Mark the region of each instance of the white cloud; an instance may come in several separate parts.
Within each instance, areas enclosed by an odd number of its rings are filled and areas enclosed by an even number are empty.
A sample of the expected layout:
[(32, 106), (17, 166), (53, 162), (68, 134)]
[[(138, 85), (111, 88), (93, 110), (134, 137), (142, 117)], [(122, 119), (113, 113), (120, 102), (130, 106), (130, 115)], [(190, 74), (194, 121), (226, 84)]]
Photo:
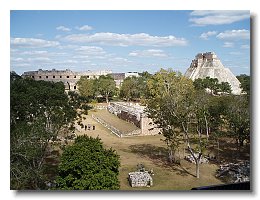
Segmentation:
[(73, 49), (73, 50), (78, 48), (81, 46), (77, 45), (72, 45), (68, 44), (70, 45), (59, 45), (58, 48), (59, 49), (63, 50), (68, 49)]
[(82, 46), (78, 48), (77, 47), (76, 51), (81, 54), (85, 56), (100, 56), (106, 54), (106, 53), (103, 48), (95, 46)]
[(12, 64), (12, 66), (19, 67), (27, 67), (32, 65), (28, 63), (14, 63), (16, 64)]
[(230, 55), (242, 55), (242, 53), (240, 52), (229, 52)]
[(186, 39), (182, 38), (175, 38), (177, 37), (171, 35), (163, 37), (157, 36), (152, 36), (148, 34), (144, 33), (134, 34), (127, 34), (107, 33), (96, 33), (92, 35), (86, 34), (75, 34), (69, 35), (63, 38), (66, 41), (80, 43), (93, 43), (102, 45), (121, 46), (129, 46), (133, 45), (140, 46), (155, 46), (157, 47), (162, 46), (166, 47), (166, 46), (170, 47), (171, 46), (184, 46), (188, 43)]
[(248, 45), (241, 45), (241, 47), (239, 48), (244, 49), (250, 49), (250, 46)]
[(129, 62), (129, 60), (125, 58), (117, 57), (109, 59), (109, 61), (118, 62)]
[(201, 11), (197, 10), (190, 13), (191, 18), (188, 20), (191, 22), (196, 26), (216, 25), (230, 24), (239, 21), (250, 18), (250, 12), (248, 11), (231, 11), (225, 10), (205, 11)]
[(64, 26), (59, 26), (55, 28), (57, 29), (56, 30), (67, 32), (71, 31), (71, 29)]
[(234, 43), (230, 42), (225, 42), (223, 46), (223, 47), (227, 48), (231, 48), (234, 47)]
[(150, 49), (146, 50), (139, 50), (133, 51), (129, 53), (129, 56), (138, 57), (168, 57), (168, 56), (163, 50), (157, 49)]
[(88, 63), (92, 62), (88, 60), (85, 60), (81, 61), (81, 63)]
[(64, 60), (52, 62), (55, 64), (76, 64), (79, 62), (77, 60), (73, 60), (69, 59), (70, 60)]
[(117, 66), (124, 67), (130, 64), (131, 63), (133, 62), (125, 58), (119, 57), (114, 57), (109, 59), (108, 58), (108, 62), (110, 66)]
[(211, 36), (215, 35), (218, 33), (215, 31), (207, 31), (209, 32), (202, 33), (200, 36), (201, 39), (208, 40), (208, 37)]
[(248, 30), (243, 29), (241, 30), (228, 30), (224, 32), (219, 33), (216, 37), (219, 39), (224, 40), (241, 40), (250, 39), (250, 31)]
[(48, 51), (25, 51), (20, 53), (22, 55), (44, 55), (48, 54)]
[(94, 29), (90, 26), (88, 25), (84, 25), (80, 27), (77, 27), (75, 28), (81, 31), (87, 31), (92, 30)]
[(13, 62), (17, 62), (24, 61), (24, 58), (20, 58), (20, 57), (17, 58), (11, 57), (11, 61)]
[(37, 57), (35, 58), (28, 58), (28, 61), (31, 62), (35, 62), (35, 61), (39, 62), (43, 62), (50, 61), (50, 59), (45, 57)]
[(59, 45), (59, 42), (55, 41), (50, 41), (41, 39), (31, 38), (11, 38), (11, 46), (15, 48), (41, 48), (50, 47), (54, 47)]

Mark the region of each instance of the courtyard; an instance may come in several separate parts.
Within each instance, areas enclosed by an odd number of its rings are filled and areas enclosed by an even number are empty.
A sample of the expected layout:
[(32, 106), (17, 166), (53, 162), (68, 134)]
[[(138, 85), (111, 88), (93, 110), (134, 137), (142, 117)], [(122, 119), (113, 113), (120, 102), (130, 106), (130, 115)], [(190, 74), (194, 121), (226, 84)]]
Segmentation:
[[(120, 119), (104, 110), (97, 110), (95, 111), (90, 111), (88, 115), (84, 115), (85, 119), (83, 120), (83, 124), (95, 125), (95, 130), (92, 129), (88, 130), (82, 130), (81, 132), (77, 132), (78, 135), (86, 134), (93, 137), (100, 137), (106, 148), (113, 148), (120, 156), (120, 160), (121, 164), (119, 173), (120, 187), (121, 190), (189, 190), (194, 187), (220, 184), (224, 183), (215, 177), (215, 173), (218, 168), (218, 165), (210, 163), (200, 165), (200, 177), (198, 180), (195, 176), (195, 165), (181, 158), (180, 165), (169, 164), (167, 160), (167, 151), (166, 144), (162, 141), (163, 135), (126, 137), (120, 138), (115, 135), (109, 130), (100, 124), (91, 117), (92, 114), (103, 117), (106, 120), (110, 119), (113, 126), (120, 128), (123, 131), (134, 129), (133, 125)], [(154, 174), (153, 179), (154, 185), (149, 188), (145, 187), (141, 188), (131, 188), (127, 179), (129, 172), (137, 170), (137, 165), (141, 163), (145, 166), (146, 170), (153, 170)]]

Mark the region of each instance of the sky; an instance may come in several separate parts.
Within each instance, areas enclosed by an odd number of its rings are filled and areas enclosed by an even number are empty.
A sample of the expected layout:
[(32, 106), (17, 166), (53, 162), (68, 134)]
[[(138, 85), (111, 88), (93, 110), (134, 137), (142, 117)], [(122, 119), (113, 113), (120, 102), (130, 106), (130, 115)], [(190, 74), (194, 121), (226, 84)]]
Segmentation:
[(202, 52), (215, 52), (222, 62), (224, 66), (229, 68), (235, 75), (244, 74), (250, 74), (250, 12), (241, 10), (237, 11), (205, 10), (199, 11), (181, 10), (139, 10), (128, 11), (122, 10), (104, 10), (74, 11), (48, 10), (43, 11), (37, 10), (11, 10), (10, 15), (10, 46), (11, 70), (21, 75), (24, 71), (32, 71), (40, 69), (47, 70), (56, 69), (60, 70), (69, 69), (73, 71), (102, 70), (111, 70), (115, 73), (134, 71), (141, 72), (146, 71), (153, 73), (163, 68), (168, 68), (185, 73), (195, 55)]

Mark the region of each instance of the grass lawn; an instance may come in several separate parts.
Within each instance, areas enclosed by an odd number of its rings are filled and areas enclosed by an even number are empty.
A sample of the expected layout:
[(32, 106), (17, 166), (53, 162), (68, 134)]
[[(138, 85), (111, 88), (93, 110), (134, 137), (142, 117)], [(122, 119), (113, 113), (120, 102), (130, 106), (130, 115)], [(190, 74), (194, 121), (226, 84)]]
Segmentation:
[(139, 128), (135, 126), (135, 125), (131, 123), (120, 119), (115, 115), (110, 113), (106, 110), (97, 110), (96, 112), (92, 111), (89, 112), (89, 115), (93, 114), (94, 115), (102, 119), (109, 124), (117, 128), (120, 132), (124, 133), (128, 133), (134, 130), (140, 129)]
[[(97, 129), (79, 132), (76, 134), (86, 134), (93, 137), (100, 137), (106, 148), (112, 147), (120, 156), (120, 160), (121, 164), (119, 176), (121, 190), (189, 190), (194, 187), (221, 184), (222, 182), (215, 178), (215, 172), (218, 166), (214, 164), (200, 164), (200, 177), (198, 180), (195, 176), (195, 165), (182, 159), (180, 165), (169, 165), (166, 159), (166, 144), (160, 139), (164, 138), (160, 135), (150, 136), (141, 136), (122, 138), (116, 136), (97, 122), (91, 117), (92, 111), (90, 111), (83, 123), (95, 125)], [(148, 187), (140, 188), (132, 188), (129, 184), (127, 178), (129, 172), (136, 170), (138, 162), (144, 164), (146, 169), (153, 169), (154, 173), (153, 180), (154, 186), (147, 188)], [(110, 119), (112, 124), (119, 124), (124, 130), (129, 128), (129, 123), (125, 124), (127, 128), (124, 127), (125, 123), (114, 115), (115, 118), (111, 117), (109, 113), (104, 113), (108, 111), (103, 110), (101, 111), (93, 112), (95, 115), (106, 116), (106, 119)]]

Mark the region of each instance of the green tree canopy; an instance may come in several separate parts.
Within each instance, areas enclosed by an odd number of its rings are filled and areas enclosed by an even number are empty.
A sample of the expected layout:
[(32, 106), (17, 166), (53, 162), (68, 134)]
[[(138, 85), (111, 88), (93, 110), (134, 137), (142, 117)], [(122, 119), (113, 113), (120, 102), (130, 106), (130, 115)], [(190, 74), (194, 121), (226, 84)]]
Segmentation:
[(242, 74), (238, 76), (237, 77), (241, 84), (240, 87), (241, 87), (243, 92), (246, 92), (249, 96), (250, 94), (250, 76), (249, 76), (245, 74)]
[(106, 102), (108, 103), (109, 101), (109, 97), (113, 95), (116, 91), (117, 90), (115, 81), (114, 80), (111, 76), (107, 75), (106, 76), (102, 75), (101, 75), (97, 81), (97, 90), (102, 96), (106, 98)]
[[(175, 151), (179, 149), (179, 144), (183, 141), (185, 141), (188, 150), (196, 162), (196, 175), (199, 179), (199, 165), (202, 154), (205, 148), (205, 143), (202, 137), (202, 133), (208, 128), (208, 114), (206, 105), (207, 103), (207, 97), (203, 98), (197, 94), (192, 81), (183, 76), (179, 73), (171, 70), (164, 70), (162, 69), (154, 75), (148, 82), (148, 86), (150, 95), (150, 99), (147, 100), (147, 109), (148, 115), (152, 118), (154, 123), (160, 128), (160, 132), (164, 135), (166, 144), (168, 145), (170, 151), (169, 158), (174, 157)], [(192, 137), (193, 141), (189, 139)]]
[(97, 89), (96, 87), (97, 81), (94, 79), (90, 79), (85, 76), (84, 77), (83, 75), (77, 83), (78, 87), (79, 85), (78, 89), (80, 93), (80, 95), (88, 98), (94, 98), (96, 94)]
[(219, 92), (223, 93), (227, 93), (230, 94), (232, 90), (231, 89), (231, 85), (227, 82), (222, 82), (218, 85), (219, 91)]
[(63, 153), (61, 158), (61, 162), (59, 166), (59, 173), (57, 179), (57, 189), (62, 190), (115, 190), (119, 189), (119, 183), (118, 178), (120, 162), (119, 161), (119, 157), (114, 150), (110, 149), (104, 149), (102, 142), (99, 138), (93, 138), (85, 135), (78, 137), (73, 145), (67, 147)]
[(228, 106), (228, 111), (226, 114), (227, 120), (230, 126), (230, 130), (231, 136), (235, 137), (236, 138), (239, 145), (242, 146), (245, 139), (250, 140), (250, 108), (248, 102), (248, 100), (246, 96), (240, 95), (242, 96), (232, 96), (230, 99)]
[(227, 93), (230, 94), (231, 92), (231, 85), (227, 82), (221, 82), (220, 84), (217, 78), (213, 78), (207, 77), (203, 79), (200, 78), (196, 79), (195, 79), (193, 83), (196, 90), (200, 90), (209, 89), (212, 95), (213, 94), (218, 94), (219, 92), (223, 94)]
[(14, 73), (11, 73), (11, 82), (10, 86), (11, 91), (10, 96), (11, 103), (10, 116), (10, 146), (10, 157), (11, 185), (11, 189), (45, 189), (46, 185), (43, 183), (46, 179), (43, 170), (43, 162), (48, 150), (48, 141), (56, 137), (61, 128), (68, 128), (77, 114), (68, 100), (63, 83), (57, 83), (41, 81), (37, 81), (30, 79), (23, 79), (20, 77), (14, 76)]
[(133, 77), (129, 77), (125, 78), (120, 89), (120, 96), (128, 101), (133, 100), (135, 98), (140, 98), (140, 92), (139, 88), (140, 84), (139, 85), (138, 77), (132, 76)]

